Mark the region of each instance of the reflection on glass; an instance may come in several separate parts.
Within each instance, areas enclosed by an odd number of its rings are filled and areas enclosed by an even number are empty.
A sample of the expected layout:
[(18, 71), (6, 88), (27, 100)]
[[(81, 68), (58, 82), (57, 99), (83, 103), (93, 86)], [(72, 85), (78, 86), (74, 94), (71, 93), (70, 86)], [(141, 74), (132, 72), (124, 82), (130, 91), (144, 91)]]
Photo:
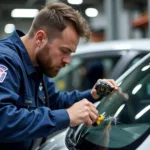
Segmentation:
[(150, 68), (150, 64), (148, 65), (143, 67), (141, 71), (145, 71)]
[(140, 84), (138, 85), (133, 89), (132, 94), (135, 94), (141, 89), (142, 85), (143, 84)]
[(114, 116), (115, 117), (117, 117), (118, 116), (125, 106), (125, 104), (122, 104), (117, 111)]
[(135, 119), (138, 119), (142, 116), (149, 110), (150, 110), (150, 105), (147, 106), (142, 110), (135, 116)]
[(122, 83), (122, 81), (118, 83), (118, 85), (119, 87)]

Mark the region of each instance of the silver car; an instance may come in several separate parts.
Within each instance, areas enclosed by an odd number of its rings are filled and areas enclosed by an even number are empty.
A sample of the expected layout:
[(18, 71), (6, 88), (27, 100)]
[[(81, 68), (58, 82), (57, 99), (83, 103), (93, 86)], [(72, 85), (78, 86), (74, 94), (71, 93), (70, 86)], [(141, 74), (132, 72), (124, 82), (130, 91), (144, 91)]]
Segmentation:
[(68, 91), (76, 89), (80, 90), (84, 90), (92, 87), (94, 82), (99, 78), (109, 78), (116, 79), (130, 67), (137, 62), (150, 51), (150, 39), (142, 39), (138, 40), (132, 40), (114, 41), (95, 43), (82, 44), (77, 47), (76, 53), (73, 54), (71, 64), (66, 67), (67, 68), (62, 69), (58, 76), (54, 79), (56, 83), (57, 88), (63, 91)]
[(83, 124), (77, 127), (69, 128), (65, 130), (60, 132), (59, 134), (51, 135), (47, 141), (38, 149), (41, 150), (68, 150), (66, 149), (75, 150), (149, 150), (150, 136), (150, 53), (149, 53), (129, 69), (125, 73), (119, 77), (116, 81), (119, 86), (119, 91), (115, 91), (111, 93), (111, 94), (107, 96), (102, 98), (100, 102), (97, 103), (97, 108), (99, 112), (101, 118), (100, 123), (95, 126), (88, 127)]

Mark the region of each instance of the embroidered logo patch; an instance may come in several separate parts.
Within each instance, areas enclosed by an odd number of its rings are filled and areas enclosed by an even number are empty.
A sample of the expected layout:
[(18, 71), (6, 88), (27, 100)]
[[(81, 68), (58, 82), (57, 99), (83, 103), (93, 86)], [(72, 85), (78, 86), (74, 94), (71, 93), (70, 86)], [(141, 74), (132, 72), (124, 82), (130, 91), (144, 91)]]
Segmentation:
[(1, 64), (0, 65), (0, 83), (2, 83), (6, 77), (7, 73), (7, 72), (5, 71), (9, 69), (5, 66)]

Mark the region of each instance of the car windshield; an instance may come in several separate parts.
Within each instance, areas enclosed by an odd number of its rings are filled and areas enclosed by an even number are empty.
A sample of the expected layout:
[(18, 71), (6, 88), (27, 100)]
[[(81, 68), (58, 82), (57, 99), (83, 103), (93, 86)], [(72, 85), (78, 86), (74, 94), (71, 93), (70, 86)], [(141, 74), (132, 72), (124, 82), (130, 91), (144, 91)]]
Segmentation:
[(102, 119), (98, 122), (101, 123), (97, 126), (93, 126), (89, 127), (82, 125), (75, 135), (75, 138), (78, 148), (82, 150), (88, 149), (92, 150), (93, 149), (99, 150), (103, 148), (116, 149), (130, 149), (132, 144), (132, 148), (136, 148), (135, 144), (134, 144), (137, 140), (142, 141), (143, 137), (146, 137), (146, 133), (150, 126), (150, 54), (145, 57), (144, 62), (143, 60), (134, 66), (118, 79), (117, 82), (120, 88), (120, 90), (109, 95), (103, 98), (97, 107), (100, 115), (102, 115)]

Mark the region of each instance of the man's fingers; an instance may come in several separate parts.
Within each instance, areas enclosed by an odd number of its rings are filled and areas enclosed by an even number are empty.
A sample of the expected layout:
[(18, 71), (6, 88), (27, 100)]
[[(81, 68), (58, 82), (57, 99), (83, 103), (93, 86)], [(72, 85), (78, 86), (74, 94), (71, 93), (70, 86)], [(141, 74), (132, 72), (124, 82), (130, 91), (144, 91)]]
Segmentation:
[(117, 90), (119, 89), (117, 83), (112, 79), (110, 79), (110, 82), (116, 91)]
[(88, 122), (85, 124), (92, 125), (98, 118), (98, 109), (97, 111), (96, 106), (91, 103), (89, 103), (89, 107), (90, 105), (89, 110)]
[(106, 83), (110, 85), (110, 87), (116, 89), (114, 90), (118, 90), (119, 89), (117, 84), (116, 83), (113, 79), (105, 79), (101, 80), (101, 81)]
[(69, 108), (67, 110), (68, 113), (70, 118), (70, 124), (71, 126), (75, 126), (80, 124), (82, 123), (86, 123), (87, 125), (91, 125), (97, 120), (98, 116), (98, 112), (95, 105), (90, 102), (86, 99), (84, 99), (81, 101), (76, 103)]
[(89, 103), (89, 108), (90, 112), (88, 113), (95, 115), (97, 118), (98, 116), (98, 110), (97, 110), (95, 105), (90, 102)]
[(91, 111), (89, 118), (90, 116), (91, 121), (92, 119), (92, 124), (97, 121), (98, 117), (98, 115), (96, 115), (92, 112)]
[(94, 107), (91, 107), (91, 113), (92, 113), (96, 116), (98, 117), (98, 109), (97, 111), (95, 104)]

